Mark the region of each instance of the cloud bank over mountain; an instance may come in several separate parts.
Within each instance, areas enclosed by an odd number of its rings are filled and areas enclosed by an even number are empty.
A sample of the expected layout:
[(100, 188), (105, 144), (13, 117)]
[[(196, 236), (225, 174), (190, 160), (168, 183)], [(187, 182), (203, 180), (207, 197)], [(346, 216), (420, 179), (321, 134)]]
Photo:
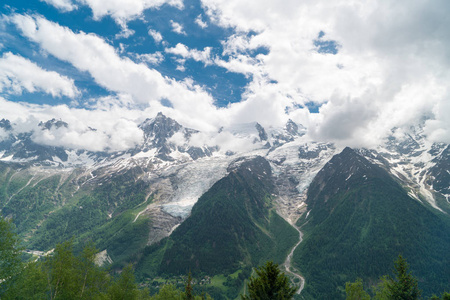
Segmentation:
[[(283, 1), (239, 1), (235, 0), (169, 1), (136, 0), (124, 2), (111, 1), (106, 5), (91, 0), (65, 1), (46, 0), (35, 7), (21, 7), (13, 2), (3, 6), (0, 27), (0, 85), (1, 97), (0, 116), (30, 130), (34, 123), (55, 118), (64, 120), (70, 127), (59, 132), (36, 137), (36, 142), (90, 150), (131, 148), (143, 138), (137, 124), (160, 111), (187, 127), (215, 133), (221, 127), (239, 123), (258, 122), (265, 126), (283, 126), (289, 118), (307, 127), (309, 136), (317, 141), (325, 140), (356, 147), (376, 145), (396, 128), (406, 131), (413, 125), (422, 124), (429, 141), (450, 143), (449, 98), (450, 60), (448, 56), (450, 20), (445, 16), (450, 4), (446, 1), (400, 1), (395, 3), (367, 1), (364, 5), (357, 1)], [(120, 140), (112, 139), (113, 133), (120, 134)], [(50, 13), (48, 7), (57, 8)]]

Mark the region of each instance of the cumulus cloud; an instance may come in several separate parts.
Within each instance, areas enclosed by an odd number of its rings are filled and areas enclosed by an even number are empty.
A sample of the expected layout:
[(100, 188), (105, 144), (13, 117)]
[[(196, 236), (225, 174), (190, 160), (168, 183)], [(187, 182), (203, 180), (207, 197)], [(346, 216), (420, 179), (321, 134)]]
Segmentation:
[(151, 65), (157, 65), (161, 63), (164, 59), (164, 55), (160, 52), (154, 52), (156, 53), (139, 54), (138, 53), (137, 58), (141, 61), (145, 62)]
[[(180, 116), (180, 122), (186, 121), (191, 124), (203, 124), (203, 128), (210, 128), (217, 125), (219, 112), (214, 105), (214, 100), (203, 88), (188, 80), (180, 81), (162, 76), (159, 72), (142, 63), (138, 64), (126, 57), (121, 57), (114, 48), (97, 35), (82, 32), (76, 33), (67, 28), (40, 17), (34, 17), (26, 15), (13, 15), (12, 20), (22, 32), (24, 36), (39, 44), (41, 48), (59, 59), (70, 63), (79, 70), (89, 72), (98, 84), (113, 92), (131, 95), (134, 102), (138, 104), (149, 104), (157, 111), (163, 109), (168, 110), (161, 103), (161, 99), (169, 99), (173, 105), (168, 113)], [(205, 112), (208, 116), (206, 121), (204, 117)], [(190, 121), (196, 119), (200, 121)]]
[(131, 29), (129, 29), (127, 25), (124, 22), (120, 24), (122, 29), (121, 30), (120, 32), (115, 35), (116, 40), (117, 39), (121, 39), (122, 38), (126, 39), (135, 34), (135, 31)]
[(152, 29), (149, 29), (148, 33), (154, 40), (157, 44), (161, 43), (163, 39), (163, 38), (160, 32), (157, 31)]
[(8, 138), (9, 134), (10, 133), (2, 128), (0, 128), (0, 141), (2, 141), (7, 138)]
[(129, 20), (134, 19), (138, 17), (142, 14), (144, 10), (152, 8), (158, 8), (165, 4), (173, 6), (182, 9), (183, 7), (183, 0), (138, 0), (116, 1), (83, 0), (76, 0), (81, 4), (88, 5), (92, 10), (95, 19), (100, 19), (105, 16), (110, 16), (114, 19), (121, 25), (125, 22)]
[(202, 16), (200, 13), (200, 16), (199, 14), (195, 20), (195, 23), (200, 27), (204, 29), (204, 28), (208, 27), (208, 24), (202, 20)]
[(117, 1), (107, 0), (109, 1), (89, 0), (40, 0), (64, 12), (71, 11), (79, 7), (75, 4), (89, 6), (92, 11), (94, 19), (98, 20), (106, 16), (111, 16), (122, 29), (121, 32), (116, 35), (116, 38), (127, 38), (135, 33), (134, 31), (128, 28), (127, 23), (129, 21), (141, 17), (143, 13), (146, 9), (156, 9), (165, 4), (181, 9), (184, 7), (182, 0), (137, 0)]
[[(208, 21), (235, 33), (222, 40), (223, 53), (212, 58), (211, 49), (191, 49), (182, 43), (166, 49), (166, 53), (174, 55), (179, 63), (178, 68), (183, 69), (185, 60), (190, 59), (220, 66), (231, 72), (244, 74), (251, 81), (246, 87), (240, 103), (231, 104), (225, 108), (215, 108), (213, 98), (191, 79), (180, 81), (166, 77), (143, 63), (154, 64), (162, 58), (159, 54), (145, 54), (137, 58), (140, 64), (120, 55), (111, 45), (99, 36), (73, 31), (40, 17), (17, 15), (11, 18), (26, 37), (57, 58), (69, 62), (79, 70), (89, 72), (97, 83), (117, 95), (117, 99), (97, 99), (96, 105), (103, 107), (126, 107), (132, 112), (135, 104), (145, 106), (144, 113), (153, 116), (159, 111), (192, 128), (213, 131), (228, 124), (257, 121), (264, 125), (282, 125), (289, 118), (310, 128), (309, 133), (313, 139), (335, 141), (354, 146), (362, 146), (374, 144), (391, 132), (392, 127), (406, 127), (426, 120), (424, 130), (431, 140), (449, 142), (450, 128), (448, 117), (450, 113), (448, 84), (450, 77), (450, 60), (448, 54), (450, 43), (450, 21), (445, 14), (450, 3), (444, 0), (438, 0), (431, 3), (420, 0), (393, 3), (370, 0), (361, 5), (358, 1), (337, 0), (332, 2), (323, 0), (298, 2), (293, 0), (280, 1), (201, 0)], [(181, 8), (182, 2), (132, 0), (127, 4), (114, 1), (96, 6), (93, 0), (78, 0), (93, 9), (96, 19), (108, 15), (124, 26), (127, 20), (140, 16), (143, 10), (166, 3)], [(334, 51), (319, 51), (318, 39), (339, 45)], [(149, 30), (149, 34), (158, 43), (164, 43), (158, 32)], [(318, 113), (310, 113), (306, 107), (309, 102), (320, 108)], [(181, 24), (171, 21), (172, 27), (180, 33), (185, 34)], [(168, 107), (164, 105), (164, 99), (168, 99), (172, 105)], [(196, 18), (202, 22), (204, 14)]]
[[(450, 118), (448, 117), (450, 112), (450, 101), (441, 101), (437, 105), (433, 107), (433, 112), (435, 115), (435, 119), (430, 119), (426, 121), (424, 131), (429, 136), (431, 141), (436, 142), (442, 142), (450, 144)], [(447, 92), (447, 98), (450, 98), (449, 92)]]
[[(13, 102), (0, 98), (0, 104), (2, 117), (7, 117), (14, 125), (13, 127), (16, 133), (33, 131), (32, 139), (37, 143), (52, 146), (61, 146), (73, 149), (82, 149), (92, 151), (119, 151), (129, 149), (142, 142), (143, 138), (143, 133), (138, 127), (137, 122), (142, 116), (142, 112), (130, 110), (119, 106), (110, 107), (108, 110), (96, 109), (79, 109), (71, 108), (66, 105), (59, 105), (55, 106), (45, 105), (39, 105)], [(53, 118), (60, 119), (69, 124), (67, 127), (62, 126), (58, 128), (53, 127), (48, 130), (43, 130), (38, 125), (40, 121), (45, 122)]]
[[(413, 125), (427, 117), (427, 134), (435, 140), (444, 139), (448, 130), (437, 127), (449, 125), (444, 116), (450, 113), (448, 105), (449, 95), (445, 92), (449, 79), (450, 61), (446, 52), (450, 45), (449, 32), (443, 28), (450, 27), (450, 20), (444, 16), (450, 4), (443, 0), (430, 3), (422, 0), (395, 3), (368, 1), (363, 4), (350, 1), (283, 1), (282, 6), (278, 1), (201, 0), (210, 20), (220, 26), (234, 29), (236, 34), (223, 41), (224, 53), (230, 57), (227, 61), (216, 62), (231, 71), (245, 73), (253, 79), (247, 88), (245, 99), (262, 99), (253, 101), (263, 103), (269, 82), (276, 95), (283, 95), (302, 106), (309, 102), (322, 106), (318, 114), (307, 117), (312, 126), (311, 134), (317, 139), (332, 139), (356, 146), (370, 145), (389, 133), (392, 127)], [(319, 35), (326, 41), (340, 45), (337, 51), (318, 51), (317, 42)], [(252, 52), (260, 47), (267, 48), (267, 53), (259, 54), (256, 60)]]
[[(231, 131), (224, 130), (217, 134), (217, 132), (200, 132), (192, 135), (189, 141), (189, 145), (195, 147), (199, 147), (208, 146), (212, 147), (219, 146), (219, 153), (226, 154), (227, 152), (242, 153), (257, 149), (261, 149), (263, 145), (262, 143), (258, 142), (255, 143), (255, 139), (259, 139), (257, 135), (242, 136), (234, 135)], [(177, 142), (182, 142), (178, 138), (173, 140)]]
[(182, 35), (186, 35), (186, 32), (184, 30), (182, 25), (172, 20), (170, 20), (170, 23), (172, 27), (172, 31), (178, 34)]
[(64, 12), (72, 11), (73, 10), (77, 9), (77, 5), (74, 4), (73, 1), (69, 0), (40, 0), (48, 4), (53, 6), (58, 9)]
[(212, 64), (211, 53), (211, 48), (209, 47), (205, 47), (203, 51), (202, 51), (195, 49), (189, 49), (186, 45), (179, 43), (174, 47), (172, 48), (166, 48), (164, 52), (180, 56), (185, 59), (192, 59), (196, 61), (202, 62), (206, 65), (208, 65)]
[(79, 92), (75, 85), (73, 80), (56, 72), (44, 70), (34, 63), (27, 59), (7, 51), (0, 59), (0, 91), (7, 93), (20, 94), (24, 91), (32, 93), (35, 92), (43, 92), (51, 95), (54, 97), (68, 96), (67, 97), (73, 98), (79, 94)]

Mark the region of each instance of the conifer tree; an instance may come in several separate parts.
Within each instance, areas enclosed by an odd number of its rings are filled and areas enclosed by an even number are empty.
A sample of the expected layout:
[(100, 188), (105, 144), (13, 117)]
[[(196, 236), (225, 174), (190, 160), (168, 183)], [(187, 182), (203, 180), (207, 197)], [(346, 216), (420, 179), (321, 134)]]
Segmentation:
[(345, 287), (346, 295), (346, 300), (370, 300), (370, 297), (367, 292), (364, 292), (362, 279), (358, 278), (356, 282), (353, 283), (347, 282)]
[(255, 269), (256, 273), (255, 277), (252, 276), (248, 285), (248, 295), (241, 295), (241, 300), (283, 300), (292, 299), (297, 289), (290, 285), (289, 278), (279, 269), (278, 265), (270, 261), (258, 269)]
[(185, 288), (185, 295), (184, 299), (187, 300), (194, 300), (194, 297), (192, 283), (192, 276), (190, 271), (189, 270), (187, 281), (186, 279)]
[(4, 218), (0, 215), (0, 279), (0, 283), (9, 278), (16, 273), (21, 267), (20, 254), (22, 249), (19, 246), (19, 241), (17, 236), (14, 232), (14, 225), (11, 221)]
[(390, 295), (389, 299), (396, 300), (415, 300), (420, 298), (421, 292), (418, 287), (418, 283), (417, 279), (413, 276), (409, 270), (408, 271), (409, 267), (405, 259), (400, 255), (394, 264), (395, 268), (394, 271), (395, 279), (391, 278), (390, 277), (386, 285)]

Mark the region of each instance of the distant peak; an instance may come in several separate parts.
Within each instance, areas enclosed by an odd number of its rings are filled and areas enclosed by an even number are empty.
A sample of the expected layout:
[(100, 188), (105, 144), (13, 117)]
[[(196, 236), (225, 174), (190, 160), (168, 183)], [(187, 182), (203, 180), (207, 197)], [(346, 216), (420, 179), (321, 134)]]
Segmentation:
[(290, 134), (294, 136), (301, 136), (305, 134), (304, 129), (305, 131), (305, 126), (304, 128), (301, 124), (299, 125), (290, 119), (289, 119), (286, 124), (285, 126), (285, 130)]
[(60, 119), (61, 120), (57, 120), (54, 118), (50, 120), (49, 120), (46, 122), (45, 123), (41, 121), (38, 125), (44, 130), (49, 130), (53, 128), (54, 127), (56, 127), (56, 129), (63, 127), (68, 128), (68, 123), (65, 122)]
[(261, 141), (267, 141), (268, 137), (268, 136), (264, 128), (258, 123), (256, 123), (255, 126), (257, 130)]
[(356, 152), (351, 148), (347, 146), (348, 147), (345, 147), (341, 153), (352, 153), (356, 154)]
[(2, 118), (4, 119), (0, 120), (0, 128), (3, 128), (5, 130), (12, 130), (12, 128), (11, 124), (9, 120)]

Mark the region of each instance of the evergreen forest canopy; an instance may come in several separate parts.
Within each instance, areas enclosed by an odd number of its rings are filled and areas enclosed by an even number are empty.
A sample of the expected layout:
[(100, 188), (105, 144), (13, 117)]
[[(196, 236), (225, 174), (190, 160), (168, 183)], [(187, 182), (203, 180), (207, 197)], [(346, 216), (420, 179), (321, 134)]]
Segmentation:
[[(0, 216), (0, 274), (3, 279), (0, 283), (0, 299), (107, 299), (116, 300), (120, 299), (141, 300), (182, 300), (187, 299), (191, 300), (213, 299), (209, 295), (203, 292), (196, 294), (194, 290), (193, 280), (189, 272), (184, 285), (184, 291), (169, 284), (163, 285), (152, 297), (148, 288), (140, 288), (136, 282), (131, 264), (126, 266), (119, 275), (109, 274), (106, 269), (96, 265), (95, 256), (98, 251), (91, 245), (86, 246), (80, 254), (74, 256), (73, 249), (73, 241), (68, 241), (57, 245), (53, 253), (40, 259), (25, 261), (21, 259), (22, 251), (18, 237), (13, 231), (15, 226), (9, 221)], [(346, 300), (415, 300), (422, 299), (418, 281), (409, 270), (409, 266), (404, 258), (400, 255), (394, 263), (394, 278), (388, 275), (381, 277), (379, 283), (371, 288), (372, 297), (363, 289), (363, 283), (360, 278), (355, 282), (347, 282), (345, 286)], [(278, 265), (270, 261), (261, 267), (255, 270), (255, 275), (248, 280), (246, 292), (240, 295), (241, 300), (285, 300), (297, 298), (301, 300), (301, 295), (295, 295), (297, 288), (292, 286), (289, 279), (280, 269)], [(433, 295), (429, 300), (450, 300), (450, 293), (444, 293), (440, 296)]]

